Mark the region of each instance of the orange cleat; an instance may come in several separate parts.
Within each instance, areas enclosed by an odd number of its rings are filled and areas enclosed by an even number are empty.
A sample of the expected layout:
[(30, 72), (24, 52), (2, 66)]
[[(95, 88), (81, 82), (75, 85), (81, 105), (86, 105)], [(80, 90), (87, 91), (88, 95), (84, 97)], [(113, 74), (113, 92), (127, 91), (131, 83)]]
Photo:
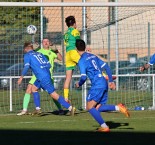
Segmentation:
[(98, 128), (99, 129), (95, 132), (110, 132), (110, 131), (109, 127), (105, 128), (102, 127)]
[(130, 117), (130, 115), (126, 107), (124, 106), (126, 105), (124, 105), (121, 103), (117, 105), (119, 107), (119, 111), (124, 114), (125, 114), (126, 117)]

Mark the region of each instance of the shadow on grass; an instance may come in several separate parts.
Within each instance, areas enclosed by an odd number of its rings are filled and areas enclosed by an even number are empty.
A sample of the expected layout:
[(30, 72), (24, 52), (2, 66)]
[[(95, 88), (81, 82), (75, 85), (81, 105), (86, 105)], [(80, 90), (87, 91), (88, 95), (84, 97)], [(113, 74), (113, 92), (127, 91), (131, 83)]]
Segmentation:
[[(63, 110), (63, 113), (61, 114), (60, 113), (57, 109), (56, 111), (50, 112), (41, 112), (43, 113), (39, 116), (55, 115), (62, 115), (70, 116), (70, 114), (68, 110)], [(86, 113), (86, 111), (80, 110), (76, 111), (75, 110), (74, 115), (82, 114), (80, 113)]]
[[(131, 128), (127, 127), (129, 126), (129, 123), (120, 123), (111, 121), (107, 121), (106, 123), (109, 127), (111, 129), (116, 129), (114, 128), (124, 129), (128, 129), (133, 130), (135, 128)], [(120, 127), (121, 127), (123, 128), (119, 128)]]
[(151, 145), (155, 144), (154, 137), (155, 137), (155, 133), (139, 132), (117, 132), (103, 133), (93, 132), (73, 131), (50, 131), (36, 130), (32, 131), (22, 130), (0, 130), (0, 144), (3, 145), (95, 145), (123, 145), (144, 145), (148, 144)]

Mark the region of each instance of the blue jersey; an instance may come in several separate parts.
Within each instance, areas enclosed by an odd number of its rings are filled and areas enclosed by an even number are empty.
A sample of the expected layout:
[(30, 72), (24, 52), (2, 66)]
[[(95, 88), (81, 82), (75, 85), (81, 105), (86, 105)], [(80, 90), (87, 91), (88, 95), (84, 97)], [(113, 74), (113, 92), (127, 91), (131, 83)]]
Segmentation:
[(24, 56), (24, 68), (22, 74), (23, 76), (26, 75), (27, 72), (30, 67), (32, 71), (38, 80), (41, 80), (46, 77), (49, 78), (51, 78), (49, 69), (50, 69), (51, 66), (49, 62), (46, 57), (42, 54), (37, 52), (32, 51), (34, 50), (27, 52)]
[(155, 62), (155, 53), (151, 58), (149, 62), (150, 65), (153, 65)]
[(100, 59), (95, 55), (90, 53), (84, 52), (81, 56), (80, 61), (79, 59), (78, 65), (80, 69), (81, 78), (80, 79), (79, 83), (80, 87), (86, 80), (88, 75), (89, 80), (90, 79), (92, 87), (95, 88), (107, 88), (107, 82), (102, 74), (103, 69), (105, 69), (108, 75), (110, 83), (111, 82), (113, 82), (111, 70), (110, 69), (106, 63)]

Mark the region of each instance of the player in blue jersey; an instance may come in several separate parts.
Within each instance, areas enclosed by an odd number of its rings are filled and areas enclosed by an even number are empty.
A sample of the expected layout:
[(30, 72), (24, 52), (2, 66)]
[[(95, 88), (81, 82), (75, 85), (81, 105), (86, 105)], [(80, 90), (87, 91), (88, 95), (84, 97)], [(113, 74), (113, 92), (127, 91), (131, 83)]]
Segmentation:
[(63, 99), (65, 98), (61, 96), (55, 92), (55, 89), (51, 80), (51, 76), (50, 71), (51, 66), (49, 62), (46, 57), (42, 54), (38, 52), (33, 51), (33, 46), (31, 45), (32, 44), (28, 42), (24, 44), (24, 52), (26, 53), (24, 56), (24, 68), (22, 72), (22, 74), (18, 80), (18, 84), (21, 84), (22, 81), (24, 76), (26, 75), (30, 67), (32, 71), (33, 72), (37, 79), (36, 80), (32, 86), (32, 93), (34, 97), (34, 102), (36, 107), (39, 106), (40, 106), (40, 99), (36, 99), (39, 98), (40, 98), (40, 96), (38, 90), (40, 88), (41, 88), (48, 92), (52, 98), (58, 101), (59, 103), (70, 111), (73, 111), (72, 106)]
[(149, 67), (150, 69), (150, 65), (151, 67), (154, 63), (155, 65), (155, 55), (154, 53), (150, 59), (150, 61), (139, 68), (142, 73), (143, 71), (148, 69)]
[(108, 86), (107, 82), (105, 78), (102, 74), (102, 71), (105, 70), (108, 76), (109, 80), (109, 88), (114, 90), (115, 88), (115, 84), (113, 81), (112, 74), (110, 69), (108, 65), (103, 61), (96, 56), (96, 55), (86, 52), (85, 51), (86, 46), (84, 41), (80, 39), (77, 39), (76, 42), (76, 46), (77, 50), (81, 57), (78, 63), (78, 64), (80, 71), (81, 77), (79, 81), (80, 82), (75, 83), (77, 88), (83, 85), (88, 77), (90, 79), (91, 83), (91, 87), (88, 93), (87, 98), (87, 106), (86, 106), (88, 111), (100, 125), (101, 127), (96, 131), (103, 132), (109, 132), (110, 130), (109, 128), (103, 119), (100, 113), (100, 112), (115, 111), (119, 111), (123, 113), (128, 117), (129, 117), (129, 113), (125, 106), (122, 104), (121, 103), (117, 105), (106, 105), (108, 98)]

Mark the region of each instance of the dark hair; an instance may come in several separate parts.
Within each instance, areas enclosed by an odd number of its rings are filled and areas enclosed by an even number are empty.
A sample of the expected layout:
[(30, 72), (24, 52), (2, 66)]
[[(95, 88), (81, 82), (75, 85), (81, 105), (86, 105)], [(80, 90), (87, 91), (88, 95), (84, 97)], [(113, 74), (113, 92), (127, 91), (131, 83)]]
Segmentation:
[(74, 23), (76, 23), (75, 17), (73, 16), (68, 16), (65, 20), (67, 26), (69, 27), (74, 25)]
[(47, 37), (43, 37), (43, 39), (41, 40), (48, 39), (49, 41), (49, 38)]
[(30, 47), (33, 48), (33, 46), (31, 42), (25, 42), (24, 45), (24, 50), (26, 47)]
[(76, 47), (78, 51), (85, 51), (86, 46), (85, 42), (81, 39), (77, 39), (76, 42)]

